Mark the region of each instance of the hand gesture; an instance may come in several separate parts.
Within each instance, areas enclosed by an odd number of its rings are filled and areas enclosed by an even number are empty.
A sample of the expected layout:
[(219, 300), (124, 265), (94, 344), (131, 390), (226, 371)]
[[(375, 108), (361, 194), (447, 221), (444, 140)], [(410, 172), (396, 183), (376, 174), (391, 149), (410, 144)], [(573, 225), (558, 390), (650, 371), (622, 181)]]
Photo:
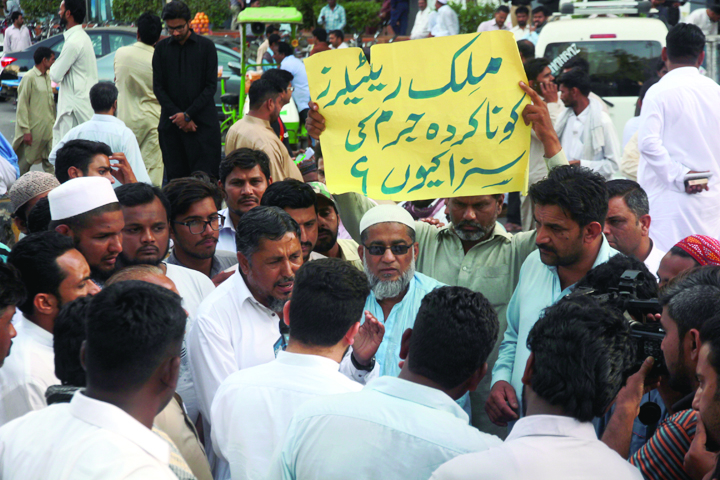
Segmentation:
[(233, 274), (236, 273), (233, 271), (224, 271), (219, 273), (211, 279), (216, 288), (218, 286), (222, 283)]
[(523, 82), (518, 83), (522, 89), (530, 98), (533, 104), (527, 104), (524, 108), (522, 114), (523, 119), (526, 125), (530, 125), (532, 122), (532, 127), (538, 139), (542, 142), (545, 149), (545, 157), (550, 158), (557, 154), (562, 148), (552, 123), (547, 106), (540, 97), (538, 93)]
[(353, 349), (353, 354), (355, 361), (361, 365), (368, 365), (376, 353), (383, 339), (385, 331), (385, 327), (383, 323), (379, 322), (370, 312), (365, 311), (365, 321), (354, 338)]
[(323, 116), (318, 111), (319, 108), (316, 102), (310, 102), (309, 105), (310, 109), (307, 116), (306, 121), (306, 128), (309, 136), (316, 139), (320, 139), (320, 135), (325, 129), (325, 120)]
[(692, 478), (697, 480), (701, 480), (710, 472), (714, 469), (717, 456), (713, 453), (706, 450), (706, 444), (707, 438), (704, 424), (698, 411), (697, 416), (697, 421), (695, 435), (692, 441), (689, 449), (684, 458), (684, 462), (683, 466), (686, 473)]
[(541, 81), (540, 85), (540, 89), (542, 93), (542, 97), (546, 103), (554, 103), (558, 102), (558, 88), (556, 83), (552, 82), (545, 83)]
[[(699, 185), (693, 185), (691, 186), (686, 184), (686, 193), (689, 194), (695, 194), (700, 193), (700, 192), (709, 190), (709, 187), (707, 183)], [(706, 172), (691, 171), (687, 173), (704, 173)]]
[(442, 227), (446, 224), (437, 219), (428, 217), (430, 218), (423, 218), (418, 221), (420, 221), (438, 227)]
[(485, 409), (491, 421), (498, 426), (507, 426), (507, 422), (519, 419), (519, 406), (514, 388), (507, 382), (502, 380), (495, 383), (492, 388), (487, 401), (485, 405)]
[(137, 183), (137, 180), (131, 167), (124, 153), (116, 152), (108, 159), (115, 160), (119, 163), (112, 164), (111, 162), (112, 175), (123, 184)]

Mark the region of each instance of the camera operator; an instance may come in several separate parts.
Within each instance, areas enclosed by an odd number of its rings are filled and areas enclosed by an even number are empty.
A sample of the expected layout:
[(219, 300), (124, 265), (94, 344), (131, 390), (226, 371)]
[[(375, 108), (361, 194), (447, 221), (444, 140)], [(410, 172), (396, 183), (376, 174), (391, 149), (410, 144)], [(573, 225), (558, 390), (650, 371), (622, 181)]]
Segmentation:
[[(665, 333), (661, 346), (668, 372), (667, 388), (662, 381), (659, 390), (670, 416), (664, 420), (646, 444), (630, 457), (629, 461), (640, 469), (646, 479), (693, 479), (685, 468), (684, 459), (695, 434), (697, 420), (696, 413), (691, 408), (693, 397), (698, 386), (695, 374), (700, 347), (699, 330), (706, 321), (720, 311), (720, 267), (702, 267), (678, 276), (661, 291), (659, 301), (663, 311), (660, 320)], [(633, 421), (638, 414), (645, 383), (649, 383), (645, 377), (651, 368), (649, 358), (638, 373), (629, 378), (626, 387), (621, 390), (616, 401), (614, 413), (601, 440), (622, 455), (627, 457)]]

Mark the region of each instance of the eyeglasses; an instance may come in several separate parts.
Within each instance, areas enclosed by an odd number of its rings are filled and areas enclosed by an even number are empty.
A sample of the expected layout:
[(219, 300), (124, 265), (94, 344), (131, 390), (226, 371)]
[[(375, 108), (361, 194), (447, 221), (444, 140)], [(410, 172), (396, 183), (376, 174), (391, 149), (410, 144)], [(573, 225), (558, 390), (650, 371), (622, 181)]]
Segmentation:
[(186, 23), (180, 26), (174, 27), (172, 27), (168, 25), (166, 25), (167, 29), (169, 32), (176, 31), (180, 31), (184, 29), (188, 26), (188, 25), (187, 21)]
[(214, 231), (218, 231), (222, 221), (224, 224), (225, 217), (219, 214), (212, 217), (207, 221), (200, 219), (192, 220), (185, 222), (173, 221), (173, 223), (183, 225), (189, 228), (191, 234), (199, 235), (203, 233), (208, 225)]
[(289, 86), (288, 86), (286, 90), (289, 92), (293, 92), (294, 91), (294, 87), (291, 85)]
[(369, 246), (363, 245), (370, 255), (376, 256), (380, 256), (384, 255), (386, 250), (390, 249), (393, 255), (405, 255), (413, 245), (398, 244), (400, 245), (384, 246), (377, 245)]

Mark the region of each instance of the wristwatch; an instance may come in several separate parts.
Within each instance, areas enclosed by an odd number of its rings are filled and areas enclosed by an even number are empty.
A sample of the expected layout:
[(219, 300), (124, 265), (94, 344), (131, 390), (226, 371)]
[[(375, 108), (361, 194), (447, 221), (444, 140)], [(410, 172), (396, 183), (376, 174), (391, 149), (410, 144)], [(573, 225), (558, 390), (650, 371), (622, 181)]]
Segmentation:
[(184, 113), (184, 119), (186, 123), (191, 121), (191, 120), (190, 116), (186, 113)]
[(366, 371), (372, 371), (375, 365), (375, 357), (372, 357), (369, 364), (364, 366), (364, 365), (359, 364), (354, 357), (354, 356), (351, 352), (351, 361), (353, 365), (357, 370)]

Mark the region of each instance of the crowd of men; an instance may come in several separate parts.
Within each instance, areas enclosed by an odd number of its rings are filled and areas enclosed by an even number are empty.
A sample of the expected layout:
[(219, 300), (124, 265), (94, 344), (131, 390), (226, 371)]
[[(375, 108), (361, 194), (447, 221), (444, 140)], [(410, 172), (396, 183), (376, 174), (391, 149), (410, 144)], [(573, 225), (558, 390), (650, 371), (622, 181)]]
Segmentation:
[[(9, 191), (13, 221), (22, 236), (10, 249), (2, 245), (0, 268), (0, 479), (75, 479), (463, 479), (715, 479), (720, 439), (720, 229), (717, 218), (720, 168), (718, 137), (706, 134), (719, 124), (720, 86), (700, 75), (705, 38), (699, 27), (685, 23), (670, 29), (662, 56), (668, 72), (646, 89), (637, 123), (638, 181), (620, 178), (620, 151), (604, 103), (592, 92), (586, 60), (573, 58), (556, 81), (547, 61), (520, 47), (529, 85), (518, 85), (533, 100), (521, 113), (531, 130), (529, 195), (516, 198), (522, 215), (515, 234), (499, 222), (506, 195), (498, 194), (380, 204), (358, 193), (331, 194), (324, 182), (321, 144), (325, 121), (310, 97), (302, 63), (269, 26), (266, 50), (281, 68), (265, 70), (249, 89), (250, 112), (229, 130), (223, 156), (213, 98), (217, 82), (217, 57), (213, 43), (190, 30), (188, 6), (177, 0), (165, 4), (162, 19), (147, 13), (138, 18), (138, 42), (117, 51), (115, 85), (88, 78), (82, 1), (64, 0), (60, 13), (68, 28), (61, 55), (39, 49), (21, 100), (41, 112), (54, 107), (48, 75), (61, 81), (56, 123), (23, 119), (24, 171)], [(278, 112), (294, 97), (318, 155), (313, 170), (296, 164)], [(344, 10), (332, 0), (317, 20), (331, 30), (334, 48), (341, 48)], [(506, 23), (509, 9), (502, 7), (482, 31)], [(519, 4), (513, 13), (526, 23), (531, 12)], [(159, 41), (163, 20), (171, 36)]]

